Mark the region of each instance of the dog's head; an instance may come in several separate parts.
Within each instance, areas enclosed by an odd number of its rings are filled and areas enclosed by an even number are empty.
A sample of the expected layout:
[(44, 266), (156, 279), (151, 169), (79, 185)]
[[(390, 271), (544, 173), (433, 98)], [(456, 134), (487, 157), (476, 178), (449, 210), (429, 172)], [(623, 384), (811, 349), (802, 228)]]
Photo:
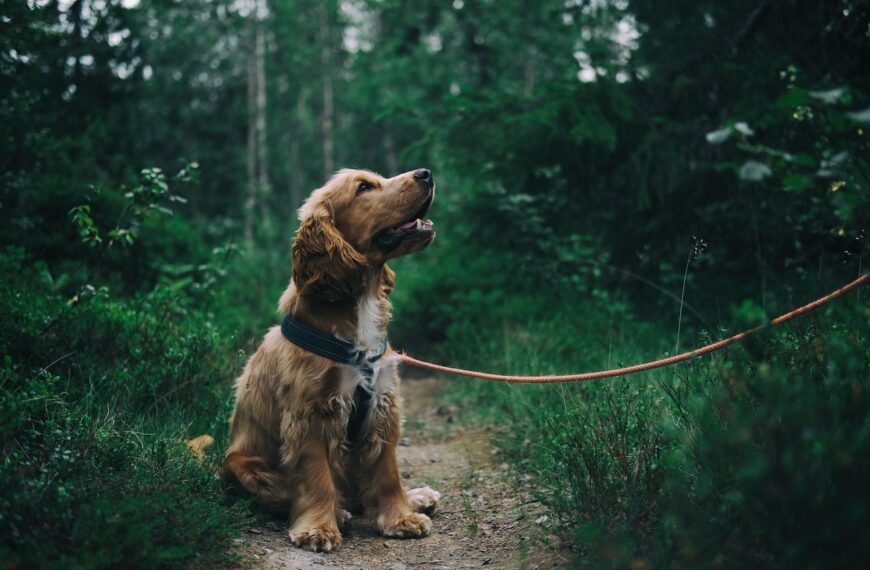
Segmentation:
[(300, 225), (293, 246), (293, 278), (300, 295), (318, 295), (332, 301), (351, 298), (359, 293), (367, 268), (381, 266), (388, 260), (424, 249), (435, 237), (433, 224), (425, 216), (434, 199), (435, 187), (431, 171), (419, 168), (388, 179), (372, 172), (361, 170), (341, 170), (321, 188), (315, 190), (299, 211)]

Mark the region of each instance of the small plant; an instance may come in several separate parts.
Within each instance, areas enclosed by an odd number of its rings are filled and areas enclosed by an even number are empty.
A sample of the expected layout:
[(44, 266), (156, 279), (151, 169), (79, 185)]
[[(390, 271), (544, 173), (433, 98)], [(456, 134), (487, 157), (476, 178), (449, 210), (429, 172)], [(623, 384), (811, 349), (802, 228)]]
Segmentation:
[(94, 222), (91, 216), (91, 205), (85, 204), (74, 207), (70, 212), (70, 215), (79, 232), (82, 242), (92, 247), (96, 247), (102, 244), (102, 239), (99, 234), (99, 231)]
[(685, 293), (689, 267), (693, 259), (697, 258), (706, 250), (707, 246), (705, 241), (693, 235), (693, 244), (686, 261), (683, 277), (680, 299), (678, 322), (674, 354), (679, 354), (679, 349), (683, 310), (685, 297)]
[[(186, 199), (179, 195), (171, 193), (166, 177), (160, 168), (153, 167), (142, 170), (139, 183), (123, 195), (127, 201), (122, 213), (114, 227), (106, 232), (109, 239), (105, 247), (109, 250), (115, 242), (125, 246), (132, 246), (139, 234), (142, 221), (154, 212), (166, 215), (173, 215), (173, 211), (166, 205), (174, 203), (187, 203)], [(70, 215), (80, 234), (82, 241), (92, 247), (100, 246), (103, 241), (91, 215), (92, 205), (84, 204), (70, 209)], [(174, 182), (195, 182), (198, 178), (198, 163), (186, 163), (173, 177)]]
[[(67, 303), (73, 305), (88, 297), (87, 291), (95, 288), (90, 282), (102, 268), (106, 256), (116, 243), (128, 248), (134, 244), (140, 234), (142, 222), (155, 213), (172, 216), (174, 212), (166, 205), (174, 203), (186, 204), (186, 199), (170, 192), (170, 188), (165, 175), (160, 168), (144, 168), (140, 175), (140, 182), (124, 195), (126, 201), (121, 214), (113, 228), (107, 231), (101, 231), (97, 226), (92, 216), (92, 204), (84, 204), (76, 206), (70, 210), (69, 215), (79, 234), (81, 241), (90, 247), (99, 250), (99, 259), (88, 274), (86, 279), (77, 293)], [(171, 178), (176, 182), (195, 182), (198, 178), (198, 164), (184, 162), (184, 166)], [(105, 244), (101, 234), (105, 234), (108, 238)]]

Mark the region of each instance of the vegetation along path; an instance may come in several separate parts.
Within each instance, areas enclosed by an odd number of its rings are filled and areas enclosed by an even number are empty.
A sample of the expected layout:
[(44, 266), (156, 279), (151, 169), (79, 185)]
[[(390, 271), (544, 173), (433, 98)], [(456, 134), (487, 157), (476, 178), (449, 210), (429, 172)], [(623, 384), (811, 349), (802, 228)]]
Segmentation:
[(436, 395), (447, 386), (443, 379), (404, 380), (403, 390), (406, 417), (405, 434), (398, 452), (399, 467), (408, 488), (429, 485), (443, 494), (433, 517), (433, 533), (424, 539), (414, 540), (387, 539), (379, 535), (372, 518), (356, 516), (343, 532), (345, 544), (336, 552), (325, 554), (299, 550), (288, 542), (285, 522), (276, 520), (251, 528), (238, 540), (247, 567), (272, 569), (297, 568), (336, 569), (379, 568), (399, 570), (405, 568), (549, 568), (564, 565), (568, 559), (561, 556), (542, 507), (523, 490), (513, 487), (507, 475), (506, 466), (498, 464), (486, 430), (466, 429), (453, 423), (457, 410), (450, 406), (437, 406)]

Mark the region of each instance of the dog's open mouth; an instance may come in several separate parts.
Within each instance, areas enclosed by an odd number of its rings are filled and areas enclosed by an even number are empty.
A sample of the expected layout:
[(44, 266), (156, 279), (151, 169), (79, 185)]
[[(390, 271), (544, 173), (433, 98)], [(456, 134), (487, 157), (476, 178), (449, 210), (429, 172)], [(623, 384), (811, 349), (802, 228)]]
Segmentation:
[(373, 242), (375, 246), (383, 250), (387, 251), (394, 248), (404, 241), (409, 238), (424, 237), (431, 237), (434, 233), (434, 224), (430, 219), (426, 219), (425, 216), (432, 204), (434, 193), (431, 193), (418, 211), (407, 221), (397, 226), (383, 230), (375, 235)]

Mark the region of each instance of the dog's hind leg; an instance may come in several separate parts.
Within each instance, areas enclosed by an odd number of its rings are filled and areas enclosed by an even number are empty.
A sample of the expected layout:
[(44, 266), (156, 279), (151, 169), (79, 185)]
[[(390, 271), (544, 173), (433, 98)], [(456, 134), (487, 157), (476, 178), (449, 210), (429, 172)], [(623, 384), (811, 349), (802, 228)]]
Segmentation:
[(239, 485), (244, 490), (257, 496), (261, 505), (270, 511), (286, 512), (290, 510), (290, 494), (286, 477), (281, 473), (273, 468), (264, 458), (247, 454), (241, 450), (228, 453), (224, 461), (223, 477), (226, 484), (232, 486)]

